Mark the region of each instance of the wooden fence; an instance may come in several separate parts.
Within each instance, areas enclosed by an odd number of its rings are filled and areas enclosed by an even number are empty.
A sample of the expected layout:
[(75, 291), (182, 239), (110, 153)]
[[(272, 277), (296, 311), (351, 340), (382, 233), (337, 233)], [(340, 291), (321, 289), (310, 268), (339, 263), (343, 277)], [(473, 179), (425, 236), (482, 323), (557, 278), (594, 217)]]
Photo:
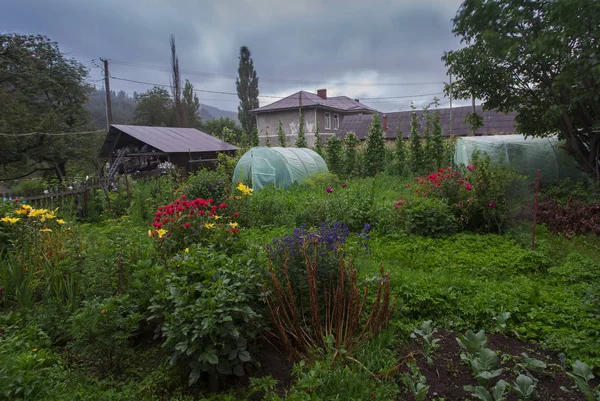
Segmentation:
[[(104, 193), (105, 187), (109, 193), (121, 194), (124, 190), (126, 198), (131, 198), (132, 186), (133, 181), (147, 180), (156, 179), (162, 175), (162, 170), (151, 170), (153, 171), (139, 172), (134, 174), (118, 176), (112, 179), (100, 178), (94, 178), (82, 181), (74, 184), (55, 186), (44, 189), (39, 189), (20, 192), (9, 192), (0, 194), (0, 201), (11, 202), (17, 201), (29, 204), (38, 208), (55, 208), (57, 207), (64, 208), (66, 204), (77, 209), (77, 214), (83, 216), (88, 215), (88, 205), (91, 199), (97, 199), (100, 192)], [(110, 209), (111, 207), (111, 196), (104, 197)], [(119, 203), (122, 199), (118, 197)]]

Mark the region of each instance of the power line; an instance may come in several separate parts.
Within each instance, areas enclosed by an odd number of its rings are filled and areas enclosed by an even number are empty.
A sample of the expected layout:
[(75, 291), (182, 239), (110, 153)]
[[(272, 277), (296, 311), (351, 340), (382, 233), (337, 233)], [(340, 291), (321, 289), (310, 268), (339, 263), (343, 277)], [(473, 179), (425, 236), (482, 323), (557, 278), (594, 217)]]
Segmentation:
[[(438, 85), (445, 83), (441, 81), (435, 82), (416, 82), (394, 83), (370, 83), (350, 82), (320, 81), (280, 78), (276, 78), (260, 76), (259, 79), (265, 81), (294, 83), (303, 85), (306, 84), (329, 84), (333, 83), (336, 86), (415, 86)], [(169, 72), (171, 71), (170, 67), (154, 65), (132, 62), (110, 59), (111, 63), (128, 67), (135, 67), (148, 69), (165, 72)], [(182, 69), (181, 72), (185, 74), (203, 76), (219, 77), (233, 79), (238, 78), (236, 76), (225, 74)]]
[(26, 133), (20, 134), (16, 134), (0, 133), (0, 136), (11, 137), (20, 137), (38, 135), (56, 136), (79, 135), (95, 134), (100, 133), (105, 133), (106, 131), (104, 128), (99, 130), (92, 131), (76, 132), (57, 132), (53, 133), (35, 132)]
[[(441, 92), (436, 93), (422, 94), (417, 94), (400, 96), (386, 97), (382, 97), (362, 98), (362, 100), (378, 100), (401, 99), (431, 96), (444, 94)], [(153, 86), (164, 87), (171, 88), (171, 85), (160, 84), (129, 79), (111, 76), (110, 78), (123, 81), (141, 84)], [(208, 90), (194, 89), (194, 91), (201, 92), (217, 94), (232, 95), (236, 96), (239, 94), (233, 92), (213, 91)], [(286, 98), (286, 97), (270, 95), (259, 95), (259, 97), (282, 99)]]

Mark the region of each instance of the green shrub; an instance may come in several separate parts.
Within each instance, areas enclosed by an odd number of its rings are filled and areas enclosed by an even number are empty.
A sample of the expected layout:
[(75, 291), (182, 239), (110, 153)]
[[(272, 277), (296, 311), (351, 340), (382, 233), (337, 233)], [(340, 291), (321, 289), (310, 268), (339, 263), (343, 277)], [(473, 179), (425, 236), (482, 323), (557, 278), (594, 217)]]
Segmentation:
[(120, 295), (101, 300), (97, 298), (85, 301), (83, 307), (72, 319), (71, 334), (74, 340), (70, 345), (71, 349), (84, 360), (90, 359), (104, 373), (115, 371), (119, 373), (124, 358), (134, 351), (129, 346), (129, 340), (137, 331), (141, 317), (136, 303), (127, 295)]
[(221, 203), (225, 201), (230, 192), (230, 184), (231, 180), (224, 174), (218, 171), (206, 170), (200, 170), (190, 175), (185, 186), (184, 191), (190, 199), (195, 199), (199, 198), (206, 199), (213, 199), (215, 203)]
[(208, 373), (214, 382), (220, 375), (244, 375), (244, 366), (252, 360), (248, 342), (252, 340), (260, 330), (259, 298), (260, 294), (260, 276), (262, 269), (255, 253), (239, 253), (230, 257), (205, 248), (195, 247), (190, 248), (189, 252), (176, 257), (172, 272), (167, 275), (164, 289), (157, 291), (152, 301), (151, 311), (155, 314), (150, 318), (160, 324), (159, 332), (165, 341), (164, 346), (171, 352), (170, 364), (183, 363), (191, 385), (198, 381), (203, 373)]
[(128, 214), (132, 221), (139, 225), (146, 225), (151, 221), (158, 206), (169, 203), (174, 200), (177, 196), (175, 192), (177, 183), (168, 177), (160, 177), (156, 179), (148, 180), (134, 181), (132, 193), (131, 204), (129, 207)]
[(424, 198), (416, 197), (406, 205), (400, 213), (404, 222), (405, 229), (407, 233), (435, 237), (452, 234), (456, 229), (455, 219), (448, 205), (442, 200), (431, 198)]

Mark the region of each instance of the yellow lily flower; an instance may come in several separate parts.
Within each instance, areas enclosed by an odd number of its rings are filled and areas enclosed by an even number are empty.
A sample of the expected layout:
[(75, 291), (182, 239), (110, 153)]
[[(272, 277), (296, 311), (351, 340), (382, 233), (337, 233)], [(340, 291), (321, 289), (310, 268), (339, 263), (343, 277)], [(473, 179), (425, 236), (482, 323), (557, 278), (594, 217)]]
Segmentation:
[(21, 219), (19, 218), (14, 218), (7, 216), (3, 217), (5, 218), (0, 219), (0, 221), (11, 224), (13, 224), (19, 221)]
[(168, 231), (164, 229), (160, 229), (156, 231), (158, 235), (159, 238), (162, 238), (167, 232)]
[(187, 253), (189, 253), (189, 248), (185, 248), (184, 252), (185, 251)]
[(236, 222), (230, 222), (228, 225), (234, 228), (238, 227), (240, 225)]
[(45, 228), (40, 229), (40, 232), (51, 232), (53, 231), (49, 228), (47, 227), (43, 227)]
[(65, 224), (65, 221), (62, 219), (57, 219), (56, 222), (61, 225)]
[(215, 215), (212, 217), (216, 220), (220, 219), (221, 217), (222, 216)]
[(210, 229), (214, 228), (215, 226), (215, 224), (213, 223), (205, 223), (204, 226), (205, 228)]

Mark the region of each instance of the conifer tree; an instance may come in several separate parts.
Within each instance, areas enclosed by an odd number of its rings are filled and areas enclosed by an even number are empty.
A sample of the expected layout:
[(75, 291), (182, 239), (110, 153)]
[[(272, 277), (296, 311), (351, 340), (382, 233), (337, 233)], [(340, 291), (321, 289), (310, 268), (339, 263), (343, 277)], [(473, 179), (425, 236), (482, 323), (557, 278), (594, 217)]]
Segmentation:
[(277, 131), (278, 143), (280, 147), (286, 147), (286, 136), (284, 131), (283, 130), (281, 119), (280, 121), (279, 119)]
[(307, 148), (308, 146), (304, 131), (304, 122), (301, 109), (299, 109), (299, 125), (298, 136), (295, 145), (298, 148)]
[(445, 159), (445, 150), (443, 140), (443, 135), (440, 114), (437, 108), (438, 103), (438, 99), (436, 97), (435, 102), (436, 108), (432, 120), (432, 130), (431, 143), (430, 147), (436, 163), (435, 167), (438, 169), (446, 166), (447, 161)]
[(251, 135), (251, 140), (250, 142), (251, 146), (255, 147), (260, 145), (259, 135), (257, 126), (255, 125), (252, 130)]
[(417, 117), (415, 110), (415, 106), (411, 105), (412, 109), (410, 129), (411, 129), (410, 138), (411, 162), (411, 169), (413, 173), (418, 174), (422, 172), (423, 170), (424, 159), (423, 150), (419, 133), (419, 129)]
[(401, 129), (401, 125), (400, 120), (398, 122), (397, 135), (395, 147), (394, 152), (394, 174), (398, 175), (403, 176), (406, 171), (407, 157), (407, 152), (406, 145), (404, 141), (403, 133)]
[(385, 150), (385, 142), (383, 136), (382, 128), (380, 123), (378, 114), (374, 114), (366, 141), (366, 147), (364, 163), (364, 171), (367, 176), (374, 176), (378, 173), (384, 170)]
[(316, 124), (315, 133), (315, 142), (314, 149), (318, 154), (322, 156), (323, 155), (323, 151), (320, 134), (319, 129), (319, 124), (317, 120)]
[(334, 135), (328, 139), (326, 150), (327, 156), (327, 160), (329, 171), (335, 174), (339, 175), (343, 174), (343, 144), (341, 140)]
[(344, 169), (345, 174), (349, 176), (353, 176), (357, 174), (359, 165), (358, 160), (358, 150), (357, 148), (360, 143), (360, 141), (354, 132), (349, 132), (346, 136), (344, 142), (345, 148)]

